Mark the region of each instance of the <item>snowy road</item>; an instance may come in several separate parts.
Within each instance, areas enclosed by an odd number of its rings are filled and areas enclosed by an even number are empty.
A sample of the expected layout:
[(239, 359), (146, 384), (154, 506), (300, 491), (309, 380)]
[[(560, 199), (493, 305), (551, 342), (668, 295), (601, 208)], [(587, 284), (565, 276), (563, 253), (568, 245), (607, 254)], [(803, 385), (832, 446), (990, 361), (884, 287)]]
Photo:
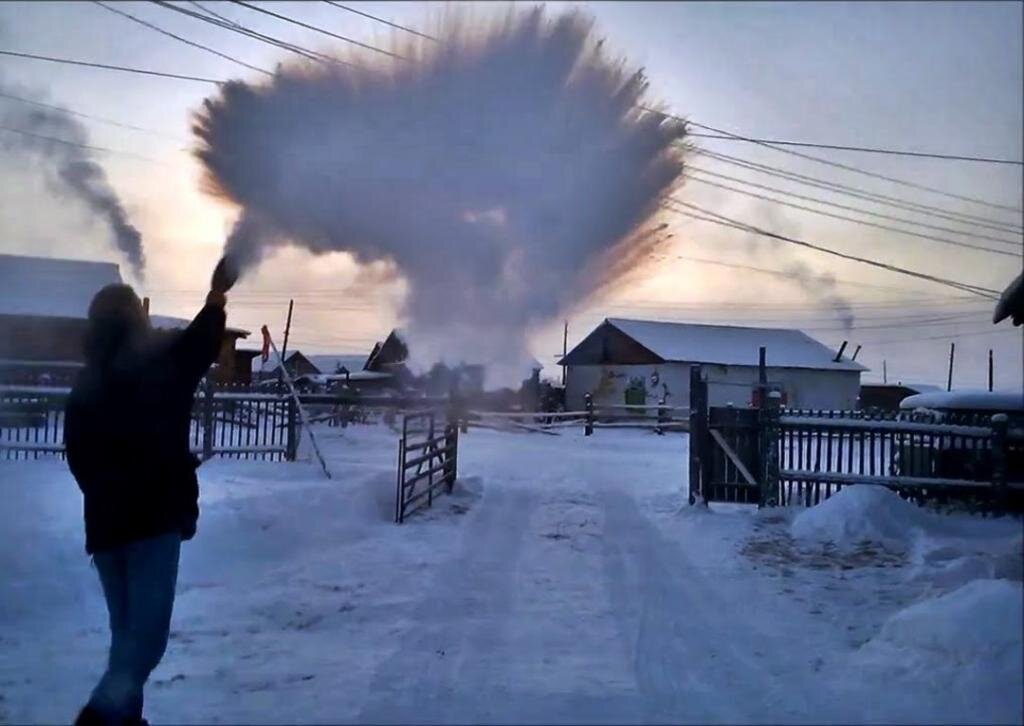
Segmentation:
[[(323, 432), (335, 481), (321, 480), (312, 465), (217, 462), (203, 467), (200, 536), (185, 549), (170, 651), (151, 681), (146, 704), (153, 722), (187, 722), (552, 723), (1018, 721), (1020, 699), (1011, 694), (978, 705), (932, 674), (904, 673), (891, 700), (878, 687), (893, 675), (850, 660), (886, 618), (921, 595), (921, 588), (907, 585), (906, 564), (894, 557), (866, 566), (803, 567), (742, 553), (780, 548), (789, 513), (761, 514), (746, 508), (691, 509), (685, 503), (686, 438), (604, 430), (586, 440), (576, 432), (554, 437), (474, 431), (462, 440), (459, 491), (399, 528), (391, 523), (395, 437), (388, 429), (364, 428)], [(0, 464), (6, 511), (0, 565), (12, 575), (0, 583), (0, 722), (67, 721), (98, 676), (105, 642), (102, 600), (83, 554), (74, 485), (58, 463)]]

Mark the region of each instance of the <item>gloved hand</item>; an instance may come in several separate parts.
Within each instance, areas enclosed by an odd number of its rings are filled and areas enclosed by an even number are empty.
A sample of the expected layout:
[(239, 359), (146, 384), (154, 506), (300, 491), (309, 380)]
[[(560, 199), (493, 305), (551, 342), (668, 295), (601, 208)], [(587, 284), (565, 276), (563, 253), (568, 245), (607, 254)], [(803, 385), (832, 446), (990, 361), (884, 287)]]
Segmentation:
[(227, 293), (233, 286), (236, 282), (239, 276), (239, 271), (236, 264), (229, 257), (225, 256), (218, 263), (214, 271), (211, 279), (210, 288), (211, 292), (223, 294)]

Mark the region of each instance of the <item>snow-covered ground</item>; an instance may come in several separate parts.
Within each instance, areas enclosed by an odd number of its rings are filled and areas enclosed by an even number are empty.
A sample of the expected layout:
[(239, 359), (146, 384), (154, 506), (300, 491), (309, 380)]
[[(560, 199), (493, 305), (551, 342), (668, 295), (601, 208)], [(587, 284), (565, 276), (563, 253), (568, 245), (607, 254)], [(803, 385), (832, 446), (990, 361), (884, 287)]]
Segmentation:
[[(813, 510), (765, 510), (726, 505), (686, 506), (686, 436), (603, 430), (586, 439), (578, 429), (554, 436), (473, 430), (460, 441), (460, 480), (455, 493), (398, 527), (392, 523), (397, 437), (385, 426), (318, 430), (335, 479), (325, 480), (314, 464), (215, 461), (201, 467), (202, 513), (197, 539), (185, 545), (171, 644), (147, 691), (147, 714), (154, 723), (207, 722), (765, 722), (1022, 722), (1022, 644), (1021, 522), (932, 515), (875, 488), (851, 487)], [(68, 722), (102, 671), (107, 637), (101, 591), (82, 549), (79, 493), (62, 463), (38, 461), (0, 464), (0, 722)]]

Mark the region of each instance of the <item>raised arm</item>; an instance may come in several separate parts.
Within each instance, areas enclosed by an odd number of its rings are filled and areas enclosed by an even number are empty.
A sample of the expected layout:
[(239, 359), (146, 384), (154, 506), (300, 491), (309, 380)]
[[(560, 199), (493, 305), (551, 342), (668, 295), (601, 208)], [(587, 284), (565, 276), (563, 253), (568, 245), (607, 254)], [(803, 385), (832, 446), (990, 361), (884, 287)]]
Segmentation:
[(218, 263), (211, 280), (211, 288), (204, 307), (171, 346), (170, 355), (174, 368), (178, 375), (182, 376), (190, 389), (195, 388), (217, 358), (222, 344), (226, 323), (226, 293), (233, 285), (237, 277), (237, 273), (225, 257)]

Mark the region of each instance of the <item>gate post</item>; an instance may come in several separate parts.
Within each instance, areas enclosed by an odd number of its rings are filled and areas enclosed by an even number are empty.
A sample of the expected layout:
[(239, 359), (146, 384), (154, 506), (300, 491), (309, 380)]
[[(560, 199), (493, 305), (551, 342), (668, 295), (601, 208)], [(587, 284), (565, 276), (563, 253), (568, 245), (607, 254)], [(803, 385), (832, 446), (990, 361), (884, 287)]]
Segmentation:
[(585, 436), (592, 436), (594, 429), (594, 424), (593, 401), (591, 393), (588, 392), (584, 394), (584, 406), (586, 414), (585, 423)]
[(449, 421), (445, 429), (445, 439), (444, 446), (446, 451), (444, 462), (444, 473), (445, 481), (448, 493), (451, 493), (457, 477), (457, 465), (458, 449), (459, 429), (457, 423), (453, 421)]
[(295, 461), (297, 457), (298, 440), (297, 421), (297, 409), (294, 397), (288, 398), (287, 416), (286, 460)]
[(1009, 420), (1007, 414), (999, 413), (992, 416), (991, 420), (992, 432), (992, 459), (993, 463), (992, 480), (995, 504), (1001, 511), (1005, 511), (1007, 503), (1007, 449), (1008, 427)]
[(213, 411), (213, 386), (211, 381), (207, 378), (204, 383), (203, 408), (203, 460), (209, 460), (213, 454), (213, 428), (214, 424)]
[(690, 371), (689, 456), (689, 504), (693, 505), (696, 501), (696, 493), (700, 493), (706, 506), (707, 502), (703, 486), (702, 475), (702, 456), (705, 446), (708, 421), (707, 398), (707, 383), (702, 379), (700, 366), (691, 366)]
[(777, 391), (770, 391), (764, 399), (764, 405), (759, 412), (760, 443), (762, 468), (760, 485), (759, 508), (777, 505), (779, 488), (779, 475), (778, 445), (780, 432), (781, 394)]

